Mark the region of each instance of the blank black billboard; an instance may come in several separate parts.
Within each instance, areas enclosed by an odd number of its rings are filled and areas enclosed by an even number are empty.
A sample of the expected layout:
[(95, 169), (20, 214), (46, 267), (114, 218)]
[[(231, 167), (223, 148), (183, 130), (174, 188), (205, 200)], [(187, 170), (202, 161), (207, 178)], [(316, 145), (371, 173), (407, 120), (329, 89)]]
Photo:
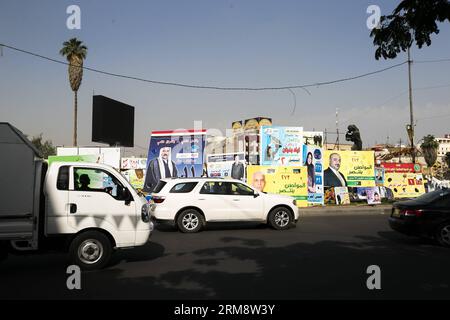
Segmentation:
[(109, 144), (111, 146), (115, 146), (134, 147), (134, 107), (101, 95), (94, 95), (93, 98), (92, 134), (92, 141)]

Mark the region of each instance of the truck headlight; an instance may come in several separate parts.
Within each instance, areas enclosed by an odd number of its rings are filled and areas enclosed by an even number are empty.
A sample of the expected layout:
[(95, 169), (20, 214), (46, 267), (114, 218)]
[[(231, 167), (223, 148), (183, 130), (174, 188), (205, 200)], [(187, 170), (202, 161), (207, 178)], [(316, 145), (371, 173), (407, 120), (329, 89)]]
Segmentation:
[(149, 210), (149, 206), (148, 204), (144, 204), (141, 209), (141, 218), (143, 222), (148, 223), (150, 221)]

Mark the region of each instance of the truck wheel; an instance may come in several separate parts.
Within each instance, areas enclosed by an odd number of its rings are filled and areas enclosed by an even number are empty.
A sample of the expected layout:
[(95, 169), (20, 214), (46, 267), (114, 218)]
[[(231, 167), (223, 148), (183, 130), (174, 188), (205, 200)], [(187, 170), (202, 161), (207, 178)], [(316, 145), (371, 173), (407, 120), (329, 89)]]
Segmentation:
[(202, 215), (197, 210), (193, 209), (189, 209), (185, 210), (178, 216), (177, 223), (178, 226), (180, 231), (184, 233), (194, 233), (200, 231), (204, 224), (204, 219)]
[(103, 268), (108, 262), (111, 256), (112, 246), (110, 241), (107, 236), (100, 232), (96, 231), (88, 231), (78, 235), (72, 242), (69, 249), (70, 260), (73, 264), (77, 265), (83, 270), (95, 270)]
[(281, 207), (280, 207), (273, 209), (269, 214), (269, 223), (274, 229), (279, 230), (285, 230), (289, 228), (293, 220), (291, 212), (287, 208)]
[(6, 260), (8, 256), (8, 249), (7, 245), (5, 245), (2, 243), (0, 243), (0, 261)]
[(436, 239), (441, 245), (446, 247), (450, 247), (450, 221), (447, 221), (439, 226), (437, 229), (436, 234)]

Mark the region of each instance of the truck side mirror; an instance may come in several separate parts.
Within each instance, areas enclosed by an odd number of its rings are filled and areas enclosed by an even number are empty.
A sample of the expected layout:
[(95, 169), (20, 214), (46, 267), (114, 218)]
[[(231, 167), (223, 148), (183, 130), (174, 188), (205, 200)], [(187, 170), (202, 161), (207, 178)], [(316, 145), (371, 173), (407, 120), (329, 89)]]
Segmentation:
[(255, 191), (253, 195), (254, 197), (255, 198), (259, 197), (260, 194), (259, 193)]

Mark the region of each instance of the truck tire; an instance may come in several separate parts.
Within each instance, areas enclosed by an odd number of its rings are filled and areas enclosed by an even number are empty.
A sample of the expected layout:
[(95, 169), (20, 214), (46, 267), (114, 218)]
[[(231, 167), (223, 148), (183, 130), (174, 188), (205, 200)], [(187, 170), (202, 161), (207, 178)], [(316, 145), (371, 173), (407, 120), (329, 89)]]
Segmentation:
[(437, 228), (435, 236), (440, 245), (447, 247), (450, 247), (450, 221), (448, 221), (443, 223)]
[(2, 261), (7, 259), (8, 255), (8, 252), (2, 248), (0, 250), (0, 262), (2, 262)]
[(112, 246), (111, 242), (105, 234), (97, 231), (87, 231), (76, 236), (72, 241), (69, 250), (69, 254), (71, 263), (79, 266), (83, 270), (96, 270), (105, 267), (109, 261), (112, 251)]

